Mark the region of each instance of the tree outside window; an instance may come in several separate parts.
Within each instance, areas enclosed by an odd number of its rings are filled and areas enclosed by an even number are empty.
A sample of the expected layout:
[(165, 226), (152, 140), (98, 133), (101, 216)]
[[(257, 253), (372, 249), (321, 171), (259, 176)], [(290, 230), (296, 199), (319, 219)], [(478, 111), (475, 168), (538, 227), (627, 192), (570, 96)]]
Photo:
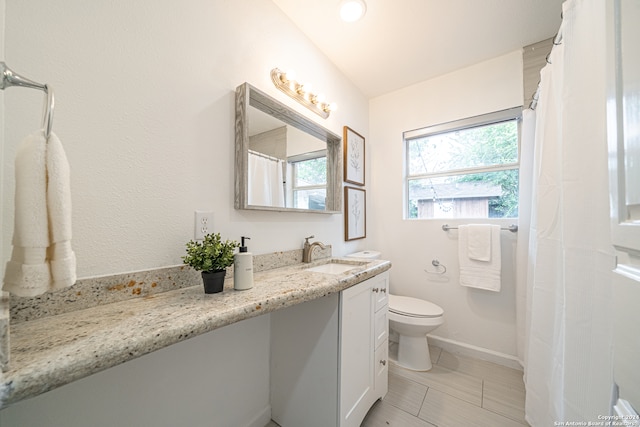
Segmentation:
[[(407, 170), (407, 218), (509, 218), (518, 216), (518, 129), (519, 109), (464, 120), (457, 127), (455, 122), (446, 125), (444, 130), (439, 126), (423, 129), (405, 134)], [(435, 127), (436, 132), (429, 132)]]

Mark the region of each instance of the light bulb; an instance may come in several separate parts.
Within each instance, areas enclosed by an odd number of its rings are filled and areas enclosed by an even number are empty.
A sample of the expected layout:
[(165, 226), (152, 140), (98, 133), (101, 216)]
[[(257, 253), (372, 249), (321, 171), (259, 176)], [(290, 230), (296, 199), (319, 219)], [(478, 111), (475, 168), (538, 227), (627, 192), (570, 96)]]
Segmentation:
[(295, 71), (293, 70), (288, 70), (282, 74), (285, 82), (295, 81), (296, 75)]
[(312, 85), (307, 83), (302, 83), (304, 84), (299, 84), (296, 89), (296, 92), (300, 95), (308, 99), (311, 94), (312, 89)]
[(313, 86), (310, 84), (304, 84), (303, 87), (304, 93), (305, 91), (304, 95), (307, 100), (311, 101), (314, 96), (315, 96), (313, 92)]

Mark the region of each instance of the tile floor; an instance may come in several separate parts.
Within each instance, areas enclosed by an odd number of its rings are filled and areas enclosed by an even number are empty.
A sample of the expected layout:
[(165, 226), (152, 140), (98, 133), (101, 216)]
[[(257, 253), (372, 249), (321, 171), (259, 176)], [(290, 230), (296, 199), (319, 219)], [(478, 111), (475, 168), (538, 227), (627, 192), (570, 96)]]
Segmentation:
[[(433, 368), (427, 372), (419, 372), (403, 369), (391, 361), (389, 372), (389, 390), (384, 400), (376, 402), (367, 415), (360, 427), (458, 427), (463, 426), (486, 427), (518, 427), (529, 426), (524, 419), (524, 402), (525, 392), (521, 371), (505, 367), (492, 363), (449, 353), (437, 347), (430, 346)], [(392, 360), (397, 348), (392, 344), (389, 355)], [(279, 427), (276, 423), (272, 422), (264, 427)]]
[[(391, 361), (389, 372), (389, 391), (384, 400), (376, 402), (362, 423), (362, 427), (457, 427), (461, 426), (520, 427), (528, 425), (524, 419), (524, 400), (525, 392), (521, 371), (501, 366), (496, 364), (449, 353), (437, 347), (430, 346), (433, 368), (427, 372), (418, 372), (404, 369)], [(389, 352), (391, 360), (395, 349), (393, 344)]]

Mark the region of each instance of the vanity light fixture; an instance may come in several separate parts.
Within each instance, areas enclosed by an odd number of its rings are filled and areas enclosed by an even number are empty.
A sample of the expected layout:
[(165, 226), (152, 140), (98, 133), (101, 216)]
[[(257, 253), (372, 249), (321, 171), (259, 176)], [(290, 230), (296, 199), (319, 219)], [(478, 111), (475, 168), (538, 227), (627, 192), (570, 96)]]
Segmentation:
[(357, 21), (363, 17), (366, 11), (366, 3), (362, 0), (341, 0), (339, 7), (339, 11), (341, 19), (346, 22), (353, 22)]
[(314, 92), (310, 84), (304, 84), (300, 83), (295, 80), (295, 73), (291, 71), (284, 72), (275, 67), (271, 72), (271, 77), (273, 82), (276, 87), (312, 111), (324, 118), (328, 118), (331, 112), (337, 109), (336, 103), (326, 103), (324, 94)]

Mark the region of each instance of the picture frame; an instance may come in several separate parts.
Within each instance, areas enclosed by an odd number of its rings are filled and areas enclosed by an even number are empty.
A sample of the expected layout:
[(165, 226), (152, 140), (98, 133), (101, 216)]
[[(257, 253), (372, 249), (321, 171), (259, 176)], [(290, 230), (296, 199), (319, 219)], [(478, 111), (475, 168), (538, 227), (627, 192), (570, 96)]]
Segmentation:
[(345, 213), (345, 241), (361, 239), (366, 237), (366, 190), (362, 188), (350, 187), (344, 187)]
[(344, 126), (343, 130), (344, 158), (344, 180), (345, 182), (357, 185), (365, 185), (365, 139), (364, 137), (347, 126)]

